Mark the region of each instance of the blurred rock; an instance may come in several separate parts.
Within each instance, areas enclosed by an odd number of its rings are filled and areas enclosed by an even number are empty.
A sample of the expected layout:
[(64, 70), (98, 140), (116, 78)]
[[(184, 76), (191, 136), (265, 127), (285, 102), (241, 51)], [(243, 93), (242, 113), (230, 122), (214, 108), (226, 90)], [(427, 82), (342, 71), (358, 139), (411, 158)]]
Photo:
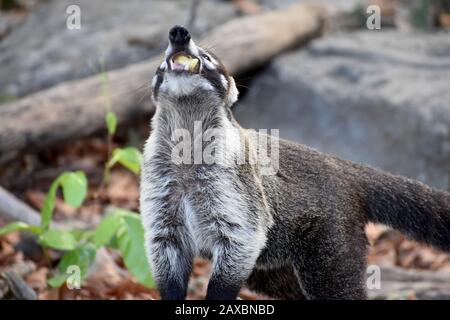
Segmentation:
[(16, 27), (22, 20), (24, 18), (23, 15), (12, 14), (8, 14), (1, 12), (0, 13), (0, 41), (8, 35), (14, 27)]
[(365, 31), (332, 36), (317, 40), (304, 49), (279, 58), (260, 76), (253, 82), (247, 96), (236, 109), (236, 114), (243, 126), (254, 128), (280, 128), (280, 136), (312, 146), (324, 152), (335, 154), (347, 159), (369, 164), (391, 172), (419, 179), (435, 187), (449, 189), (450, 155), (450, 38), (448, 34), (411, 34), (384, 30), (380, 32)]
[(353, 11), (357, 6), (361, 4), (365, 4), (367, 0), (258, 0), (257, 2), (265, 8), (272, 9), (284, 7), (297, 3), (315, 3), (328, 5), (332, 5), (340, 10), (347, 11)]
[(368, 293), (370, 299), (410, 300), (450, 300), (450, 288), (449, 273), (445, 272), (436, 272), (424, 271), (408, 270), (392, 267), (382, 267), (380, 271), (381, 279), (381, 284), (380, 288), (369, 288)]
[[(37, 4), (21, 24), (11, 30), (0, 24), (0, 32), (4, 29), (4, 38), (0, 43), (0, 63), (2, 70), (0, 81), (0, 97), (8, 95), (21, 96), (53, 85), (63, 81), (84, 77), (99, 72), (99, 60), (103, 58), (108, 69), (119, 68), (132, 63), (144, 60), (161, 51), (166, 41), (166, 35), (172, 25), (186, 23), (191, 1), (179, 0), (168, 1), (162, 0), (109, 0), (100, 4), (96, 1), (82, 0), (52, 0)], [(236, 16), (234, 9), (229, 2), (217, 1), (202, 1), (195, 24), (196, 31), (200, 34)], [(73, 4), (79, 5), (81, 12), (81, 30), (66, 29), (66, 8)]]

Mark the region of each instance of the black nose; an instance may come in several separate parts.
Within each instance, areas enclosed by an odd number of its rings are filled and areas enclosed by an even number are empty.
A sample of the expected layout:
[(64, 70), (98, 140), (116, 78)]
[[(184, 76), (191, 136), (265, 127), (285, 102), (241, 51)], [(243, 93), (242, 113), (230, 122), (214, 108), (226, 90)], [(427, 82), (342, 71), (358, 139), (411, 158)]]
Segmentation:
[(191, 38), (191, 36), (189, 32), (186, 28), (182, 26), (176, 25), (170, 30), (169, 35), (169, 39), (170, 43), (174, 46), (187, 46)]

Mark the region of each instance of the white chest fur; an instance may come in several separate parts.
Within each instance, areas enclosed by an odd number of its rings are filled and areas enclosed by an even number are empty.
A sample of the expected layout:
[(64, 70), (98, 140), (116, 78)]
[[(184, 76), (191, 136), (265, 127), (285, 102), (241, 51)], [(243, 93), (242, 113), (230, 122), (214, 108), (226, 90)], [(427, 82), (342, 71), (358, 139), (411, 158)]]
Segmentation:
[[(248, 228), (253, 228), (247, 218), (249, 209), (248, 203), (252, 199), (246, 199), (240, 190), (244, 188), (238, 177), (229, 166), (216, 165), (208, 166), (198, 165), (188, 166), (168, 164), (163, 165), (156, 160), (163, 154), (169, 153), (160, 143), (158, 137), (154, 136), (149, 139), (146, 145), (144, 156), (145, 163), (141, 185), (141, 191), (143, 199), (147, 193), (149, 201), (141, 201), (143, 212), (144, 221), (148, 227), (153, 229), (154, 233), (164, 232), (165, 226), (154, 222), (158, 219), (162, 219), (161, 215), (166, 214), (164, 209), (172, 210), (171, 214), (182, 223), (186, 233), (185, 237), (191, 242), (197, 254), (204, 251), (213, 253), (215, 245), (225, 236), (232, 241), (251, 243), (254, 239), (246, 239), (251, 233), (244, 231)], [(160, 230), (154, 230), (159, 226)]]

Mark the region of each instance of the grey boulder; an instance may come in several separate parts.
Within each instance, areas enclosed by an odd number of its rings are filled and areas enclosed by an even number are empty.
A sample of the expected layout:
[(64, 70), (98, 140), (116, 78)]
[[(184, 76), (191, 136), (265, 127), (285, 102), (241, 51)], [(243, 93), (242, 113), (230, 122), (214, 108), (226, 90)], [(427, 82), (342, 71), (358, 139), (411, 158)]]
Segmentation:
[(236, 116), (244, 126), (254, 128), (279, 128), (281, 137), (291, 139), (344, 158), (367, 164), (395, 173), (418, 179), (438, 188), (449, 189), (450, 163), (450, 35), (445, 33), (431, 34), (413, 34), (382, 30), (378, 31), (363, 31), (332, 36), (316, 40), (307, 47), (278, 58), (266, 71), (253, 82), (247, 95), (236, 108)]

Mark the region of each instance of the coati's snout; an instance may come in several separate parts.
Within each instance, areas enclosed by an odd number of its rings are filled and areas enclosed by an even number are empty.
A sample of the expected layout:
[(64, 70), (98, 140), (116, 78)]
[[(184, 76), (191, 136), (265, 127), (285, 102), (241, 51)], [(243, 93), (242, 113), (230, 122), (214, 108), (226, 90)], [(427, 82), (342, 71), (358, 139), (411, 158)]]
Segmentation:
[(190, 33), (185, 27), (176, 25), (169, 32), (168, 40), (169, 44), (165, 52), (164, 60), (157, 70), (152, 82), (153, 94), (153, 98), (157, 105), (165, 100), (169, 100), (173, 103), (173, 99), (188, 96), (192, 98), (205, 99), (215, 98), (222, 102), (227, 106), (231, 106), (237, 99), (238, 92), (233, 78), (229, 76), (222, 62), (212, 53), (196, 45), (192, 38)]
[(169, 33), (169, 42), (172, 54), (167, 58), (167, 66), (170, 71), (179, 72), (198, 73), (200, 70), (200, 59), (195, 55), (198, 55), (198, 50), (193, 46), (195, 45), (190, 45), (191, 37), (190, 33), (186, 28), (177, 25), (172, 28)]
[(186, 28), (182, 26), (176, 25), (169, 32), (169, 41), (172, 46), (177, 47), (177, 46), (184, 47), (188, 45), (191, 38), (191, 36), (189, 32)]

